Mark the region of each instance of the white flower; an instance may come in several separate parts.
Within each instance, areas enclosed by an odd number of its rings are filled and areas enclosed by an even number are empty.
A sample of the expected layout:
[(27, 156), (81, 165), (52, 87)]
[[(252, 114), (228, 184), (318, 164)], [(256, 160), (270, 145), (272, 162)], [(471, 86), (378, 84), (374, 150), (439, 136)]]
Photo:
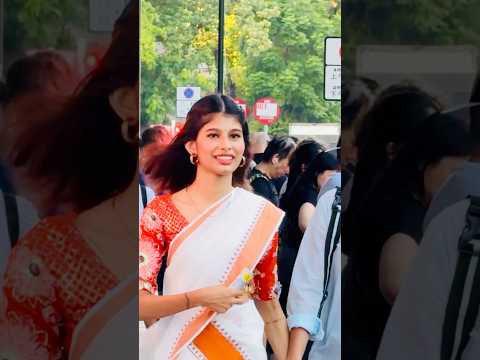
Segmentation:
[(146, 231), (150, 231), (154, 232), (156, 231), (160, 231), (162, 226), (162, 221), (156, 213), (156, 212), (149, 208), (145, 208), (142, 218), (142, 224)]
[(142, 279), (149, 279), (158, 272), (159, 267), (160, 263), (160, 255), (158, 250), (152, 242), (143, 240), (139, 242), (139, 277)]
[(50, 298), (54, 297), (54, 284), (55, 280), (41, 259), (32, 252), (26, 246), (18, 246), (13, 253), (12, 267), (9, 270), (5, 285), (12, 288), (12, 293), (15, 299), (22, 301), (31, 298), (43, 297)]

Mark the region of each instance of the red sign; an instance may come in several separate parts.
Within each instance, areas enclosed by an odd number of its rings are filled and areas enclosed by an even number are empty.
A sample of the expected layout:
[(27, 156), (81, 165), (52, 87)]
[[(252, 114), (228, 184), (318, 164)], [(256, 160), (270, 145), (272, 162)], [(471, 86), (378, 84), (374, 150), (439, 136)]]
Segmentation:
[(239, 98), (233, 98), (234, 102), (243, 110), (245, 118), (247, 118), (249, 114), (250, 109), (249, 109), (248, 105), (243, 99)]
[(275, 123), (279, 119), (281, 112), (280, 106), (277, 103), (273, 98), (261, 98), (256, 101), (254, 105), (254, 116), (257, 121), (264, 125), (270, 125)]

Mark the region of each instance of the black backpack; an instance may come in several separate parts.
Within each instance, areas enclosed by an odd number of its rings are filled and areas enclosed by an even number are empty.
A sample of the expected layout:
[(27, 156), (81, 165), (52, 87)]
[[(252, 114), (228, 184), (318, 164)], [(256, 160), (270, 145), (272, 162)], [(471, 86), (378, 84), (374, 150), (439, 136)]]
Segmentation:
[[(471, 202), (466, 217), (466, 223), (458, 243), (458, 257), (455, 272), (450, 291), (442, 330), (441, 360), (458, 360), (462, 359), (462, 355), (468, 343), (479, 312), (480, 300), (480, 197), (470, 196)], [(459, 311), (467, 296), (469, 295), (463, 324), (459, 323)], [(467, 284), (467, 277), (474, 280)], [(467, 276), (472, 273), (474, 276)]]

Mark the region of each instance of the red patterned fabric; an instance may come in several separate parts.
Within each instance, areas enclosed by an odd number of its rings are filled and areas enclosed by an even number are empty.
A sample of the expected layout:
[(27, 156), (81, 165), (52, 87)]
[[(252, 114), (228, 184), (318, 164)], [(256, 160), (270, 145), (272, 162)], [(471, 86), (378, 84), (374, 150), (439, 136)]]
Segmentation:
[[(184, 227), (188, 225), (188, 222), (174, 205), (170, 195), (162, 195), (154, 199), (145, 209), (140, 222), (140, 234), (139, 277), (139, 286), (140, 290), (145, 290), (153, 294), (157, 293), (157, 275), (161, 267), (162, 259), (170, 245), (171, 241)], [(261, 300), (267, 301), (276, 297), (277, 281), (277, 266), (278, 234), (277, 234), (254, 271), (255, 298)]]
[(117, 278), (105, 267), (100, 259), (83, 239), (74, 225), (74, 215), (68, 215), (44, 219), (31, 230), (15, 247), (10, 258), (4, 281), (2, 302), (0, 308), (1, 315), (0, 336), (0, 358), (13, 359), (54, 359), (67, 358), (74, 329), (85, 314), (112, 288), (118, 284)]

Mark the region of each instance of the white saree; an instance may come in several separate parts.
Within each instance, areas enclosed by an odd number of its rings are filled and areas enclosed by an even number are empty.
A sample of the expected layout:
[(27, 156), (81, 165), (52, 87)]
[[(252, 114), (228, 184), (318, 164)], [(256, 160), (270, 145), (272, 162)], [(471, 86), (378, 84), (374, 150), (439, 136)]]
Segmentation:
[(136, 325), (138, 322), (138, 275), (135, 273), (107, 293), (102, 299), (89, 310), (76, 327), (73, 335), (68, 360), (126, 359), (132, 359), (136, 358), (138, 353), (136, 349), (138, 332)]
[[(240, 289), (243, 285), (241, 277), (246, 272), (252, 273), (269, 246), (283, 217), (283, 212), (264, 199), (237, 187), (229, 194), (213, 205), (193, 221), (174, 238), (169, 249), (163, 291), (165, 295), (181, 293), (195, 289), (222, 284)], [(266, 359), (266, 353), (263, 341), (264, 324), (252, 300), (244, 304), (234, 306), (224, 314), (218, 314), (204, 307), (196, 307), (161, 319), (150, 327), (140, 331), (139, 355), (141, 360), (174, 359), (186, 360), (191, 359), (252, 359), (257, 360)]]

